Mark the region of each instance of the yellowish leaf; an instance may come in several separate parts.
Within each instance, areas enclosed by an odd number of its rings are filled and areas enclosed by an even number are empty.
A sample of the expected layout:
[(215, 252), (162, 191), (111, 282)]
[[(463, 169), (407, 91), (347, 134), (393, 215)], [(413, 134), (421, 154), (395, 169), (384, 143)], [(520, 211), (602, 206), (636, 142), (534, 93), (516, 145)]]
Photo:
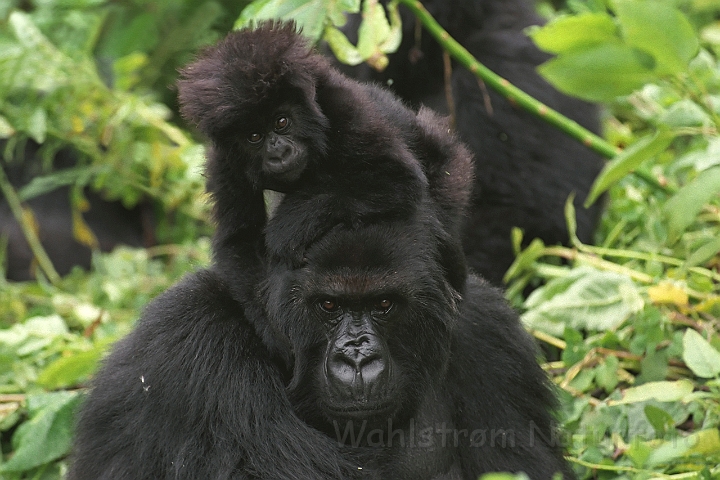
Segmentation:
[(650, 299), (654, 304), (673, 304), (679, 306), (687, 306), (689, 302), (688, 294), (684, 289), (677, 285), (670, 282), (662, 282), (657, 285), (652, 286), (647, 289), (647, 292)]

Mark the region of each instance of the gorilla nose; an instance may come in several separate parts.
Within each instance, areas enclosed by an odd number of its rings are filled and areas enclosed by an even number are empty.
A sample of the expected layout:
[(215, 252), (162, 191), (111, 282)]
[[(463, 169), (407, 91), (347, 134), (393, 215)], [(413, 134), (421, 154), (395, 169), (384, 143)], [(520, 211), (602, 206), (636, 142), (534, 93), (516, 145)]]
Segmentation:
[(336, 350), (328, 360), (328, 372), (334, 381), (344, 386), (354, 386), (360, 388), (365, 384), (371, 384), (377, 380), (387, 367), (384, 358), (374, 349), (374, 342), (362, 338), (356, 341), (349, 342), (341, 348)]

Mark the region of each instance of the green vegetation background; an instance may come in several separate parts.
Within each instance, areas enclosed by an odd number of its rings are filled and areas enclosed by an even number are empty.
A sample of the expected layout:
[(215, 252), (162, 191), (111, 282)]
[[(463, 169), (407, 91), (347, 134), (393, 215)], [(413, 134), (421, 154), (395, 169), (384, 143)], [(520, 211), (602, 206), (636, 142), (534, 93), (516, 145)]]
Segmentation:
[[(593, 195), (608, 191), (606, 211), (594, 245), (584, 245), (572, 237), (572, 247), (547, 246), (534, 239), (508, 272), (508, 297), (549, 356), (542, 364), (558, 386), (564, 441), (580, 478), (625, 478), (720, 479), (720, 134), (720, 0), (570, 0), (538, 3), (538, 9), (551, 23), (528, 32), (540, 47), (557, 55), (540, 72), (563, 91), (605, 104), (603, 137), (618, 151), (596, 182)], [(72, 185), (72, 203), (79, 213), (87, 206), (81, 190), (86, 185), (129, 206), (148, 200), (155, 207), (161, 245), (148, 250), (120, 248), (110, 254), (94, 254), (92, 272), (77, 271), (58, 279), (48, 264), (39, 269), (41, 280), (31, 283), (0, 283), (0, 479), (62, 479), (72, 438), (73, 416), (96, 366), (113, 342), (129, 331), (144, 305), (187, 272), (209, 263), (208, 205), (203, 194), (203, 147), (177, 114), (173, 84), (177, 70), (199, 48), (252, 19), (278, 16), (296, 19), (310, 36), (328, 41), (341, 59), (352, 64), (368, 59), (380, 68), (398, 41), (398, 24), (373, 1), (365, 2), (365, 23), (358, 46), (351, 46), (337, 29), (345, 12), (360, 9), (357, 0), (259, 0), (244, 10), (249, 2), (185, 0), (0, 0), (0, 139), (7, 139), (0, 161), (9, 161), (14, 150), (30, 139), (42, 144), (42, 157), (49, 160), (60, 147), (71, 146), (81, 154), (79, 166), (61, 173), (50, 171), (16, 192), (0, 177), (6, 201), (21, 202), (62, 185)], [(91, 246), (94, 234), (79, 220), (74, 235)], [(32, 213), (23, 208), (18, 214), (32, 228)], [(536, 287), (527, 299), (522, 295), (528, 285)], [(566, 215), (572, 228), (574, 215), (569, 207)], [(516, 245), (521, 245), (522, 232), (515, 232)], [(0, 238), (0, 258), (6, 257)]]

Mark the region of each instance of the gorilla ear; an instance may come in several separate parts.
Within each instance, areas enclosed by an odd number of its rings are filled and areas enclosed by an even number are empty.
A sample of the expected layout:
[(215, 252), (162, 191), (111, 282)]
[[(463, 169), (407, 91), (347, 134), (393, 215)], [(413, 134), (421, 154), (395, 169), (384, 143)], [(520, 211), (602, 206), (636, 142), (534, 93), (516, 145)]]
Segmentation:
[(290, 77), (290, 84), (302, 92), (306, 104), (313, 116), (323, 123), (325, 127), (329, 127), (329, 123), (320, 106), (317, 99), (317, 79), (309, 72), (301, 67), (299, 67), (294, 75)]

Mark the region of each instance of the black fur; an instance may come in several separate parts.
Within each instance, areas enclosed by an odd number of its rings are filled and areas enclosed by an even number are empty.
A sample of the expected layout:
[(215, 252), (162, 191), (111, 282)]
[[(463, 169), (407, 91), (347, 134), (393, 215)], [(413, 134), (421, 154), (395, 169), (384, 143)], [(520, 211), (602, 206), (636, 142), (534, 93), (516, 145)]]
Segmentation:
[[(475, 184), (463, 236), (463, 244), (469, 267), (498, 286), (514, 258), (510, 240), (510, 230), (515, 226), (522, 228), (527, 241), (537, 237), (549, 244), (569, 243), (564, 214), (564, 204), (571, 193), (576, 193), (577, 233), (582, 242), (591, 242), (601, 210), (600, 202), (586, 210), (582, 204), (603, 164), (601, 157), (554, 127), (513, 105), (490, 88), (483, 86), (473, 74), (454, 63), (451, 84), (456, 112), (455, 125), (458, 136), (469, 146), (475, 157)], [(542, 23), (529, 0), (423, 0), (425, 7), (451, 35), (482, 63), (490, 69), (547, 105), (597, 133), (600, 129), (597, 106), (563, 95), (540, 77), (535, 68), (551, 57), (538, 50), (523, 31), (528, 26)], [(407, 11), (403, 10), (403, 44), (390, 58), (389, 69), (379, 74), (365, 65), (342, 69), (356, 78), (384, 82), (391, 80), (391, 88), (404, 99), (413, 103), (422, 103), (444, 113), (449, 112), (445, 97), (442, 51), (438, 43), (424, 30), (417, 42), (415, 18)]]

